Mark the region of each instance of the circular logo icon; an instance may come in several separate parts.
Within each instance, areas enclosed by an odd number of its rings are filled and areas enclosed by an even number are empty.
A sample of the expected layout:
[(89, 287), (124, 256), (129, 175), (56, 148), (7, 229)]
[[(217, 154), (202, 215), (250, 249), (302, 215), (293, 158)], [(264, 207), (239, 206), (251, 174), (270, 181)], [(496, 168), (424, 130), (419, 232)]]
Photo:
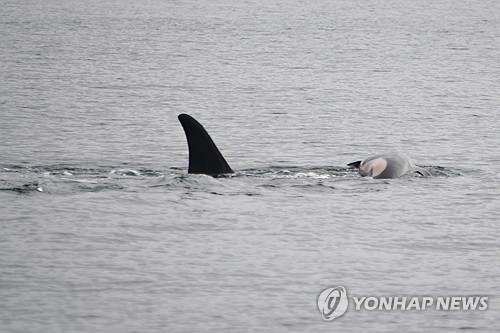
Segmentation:
[(334, 319), (343, 315), (346, 311), (348, 307), (348, 300), (346, 290), (343, 286), (336, 286), (338, 287), (330, 288), (326, 289), (321, 292), (318, 298), (318, 307), (325, 321), (330, 321)]

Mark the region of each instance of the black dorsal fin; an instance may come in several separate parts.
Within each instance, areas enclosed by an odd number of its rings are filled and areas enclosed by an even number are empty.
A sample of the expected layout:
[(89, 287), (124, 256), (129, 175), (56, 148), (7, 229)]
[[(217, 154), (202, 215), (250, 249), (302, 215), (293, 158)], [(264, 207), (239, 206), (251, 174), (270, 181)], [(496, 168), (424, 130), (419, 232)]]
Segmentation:
[(197, 174), (217, 175), (233, 173), (233, 171), (228, 164), (207, 132), (201, 124), (189, 115), (185, 114), (180, 114), (178, 118), (184, 130), (187, 139), (189, 152), (189, 162), (188, 173)]

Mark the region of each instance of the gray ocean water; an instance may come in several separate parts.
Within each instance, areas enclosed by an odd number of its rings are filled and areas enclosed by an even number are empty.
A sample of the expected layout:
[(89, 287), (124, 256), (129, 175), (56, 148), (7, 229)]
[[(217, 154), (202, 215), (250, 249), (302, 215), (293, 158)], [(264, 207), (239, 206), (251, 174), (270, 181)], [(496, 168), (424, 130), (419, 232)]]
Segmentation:
[[(341, 1), (257, 0), (243, 1), (114, 1), (0, 0), (0, 332), (329, 332), (499, 332), (500, 244), (500, 132), (500, 3), (496, 1)], [(345, 315), (330, 322), (323, 321), (316, 303), (322, 289), (343, 285), (351, 296), (447, 296), (480, 295), (490, 298), (487, 311), (356, 311), (351, 307)], [(188, 112), (203, 124), (237, 174), (222, 178), (187, 174), (188, 153), (185, 136), (176, 116)], [(431, 178), (411, 176), (390, 180), (364, 179), (345, 165), (373, 154), (396, 150), (404, 153), (434, 174)]]

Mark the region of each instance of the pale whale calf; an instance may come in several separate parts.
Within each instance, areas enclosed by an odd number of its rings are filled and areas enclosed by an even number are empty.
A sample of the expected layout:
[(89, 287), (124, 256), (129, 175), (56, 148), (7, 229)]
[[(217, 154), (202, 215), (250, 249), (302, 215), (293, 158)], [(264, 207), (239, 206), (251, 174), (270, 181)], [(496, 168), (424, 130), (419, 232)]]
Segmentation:
[(360, 175), (370, 177), (377, 179), (386, 179), (397, 178), (407, 174), (416, 173), (422, 176), (431, 176), (430, 172), (416, 165), (413, 161), (404, 155), (394, 152), (390, 153), (371, 156), (363, 160), (350, 163), (347, 165), (359, 169)]
[[(201, 124), (189, 115), (185, 114), (180, 114), (178, 118), (184, 130), (188, 142), (189, 160), (188, 173), (195, 174), (204, 174), (214, 176), (234, 173), (207, 132)], [(388, 153), (369, 157), (362, 161), (351, 162), (347, 165), (351, 167), (358, 168), (359, 172), (362, 176), (372, 177), (377, 179), (392, 178), (397, 178), (410, 173), (417, 173), (423, 176), (430, 176), (430, 173), (425, 169), (417, 167), (410, 159), (403, 155), (396, 153)]]

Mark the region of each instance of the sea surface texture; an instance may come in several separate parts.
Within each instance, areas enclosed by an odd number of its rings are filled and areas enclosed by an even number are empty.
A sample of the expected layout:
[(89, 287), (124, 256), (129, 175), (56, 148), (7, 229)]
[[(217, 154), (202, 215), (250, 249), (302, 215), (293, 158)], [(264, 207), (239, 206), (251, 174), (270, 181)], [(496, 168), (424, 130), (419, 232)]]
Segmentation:
[[(0, 0), (0, 332), (107, 332), (498, 332), (500, 328), (500, 2), (495, 0), (350, 1), (346, 0), (153, 1)], [(349, 298), (367, 296), (488, 296), (488, 309), (483, 311), (413, 311), (356, 310), (352, 301), (345, 315), (329, 322), (323, 320), (316, 301), (322, 289), (345, 286)], [(185, 135), (176, 116), (187, 112), (203, 124), (236, 174), (224, 178), (187, 174), (188, 153)], [(395, 151), (405, 153), (434, 176), (426, 178), (414, 174), (386, 181), (363, 177), (346, 165), (374, 154)]]

